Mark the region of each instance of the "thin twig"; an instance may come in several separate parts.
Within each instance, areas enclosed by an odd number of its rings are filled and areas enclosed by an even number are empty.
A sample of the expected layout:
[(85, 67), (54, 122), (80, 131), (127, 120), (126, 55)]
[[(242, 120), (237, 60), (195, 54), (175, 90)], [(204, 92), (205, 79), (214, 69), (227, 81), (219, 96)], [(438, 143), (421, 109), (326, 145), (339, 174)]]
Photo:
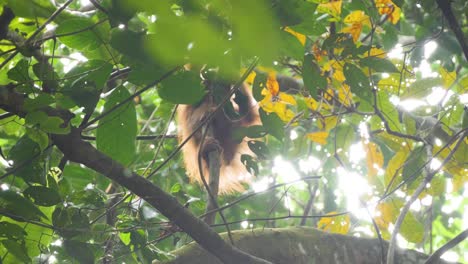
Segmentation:
[(111, 108), (87, 123), (85, 127), (88, 127), (114, 111), (119, 108), (123, 105), (129, 102), (144, 92), (153, 87), (162, 81), (170, 76), (182, 67), (178, 66), (167, 72), (162, 76), (158, 79), (147, 85), (143, 88), (116, 105)]

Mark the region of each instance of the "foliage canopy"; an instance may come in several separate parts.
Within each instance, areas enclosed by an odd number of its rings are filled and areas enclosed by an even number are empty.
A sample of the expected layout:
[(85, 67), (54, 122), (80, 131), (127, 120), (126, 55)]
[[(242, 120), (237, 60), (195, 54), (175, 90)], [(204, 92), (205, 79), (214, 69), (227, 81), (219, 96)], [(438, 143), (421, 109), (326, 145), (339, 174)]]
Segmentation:
[[(162, 210), (134, 191), (146, 189), (125, 180), (139, 174), (174, 197), (195, 215), (203, 214), (206, 203), (203, 187), (189, 183), (178, 154), (174, 116), (176, 104), (198, 104), (206, 94), (202, 79), (219, 78), (234, 84), (249, 83), (259, 105), (262, 124), (234, 132), (238, 138), (249, 137), (256, 157), (242, 156), (243, 164), (258, 175), (246, 193), (219, 197), (227, 223), (234, 229), (302, 225), (313, 226), (328, 232), (361, 236), (382, 237), (395, 245), (396, 233), (399, 244), (431, 254), (467, 228), (468, 187), (468, 50), (464, 35), (467, 31), (466, 1), (416, 0), (335, 1), (305, 0), (189, 0), (147, 1), (0, 0), (0, 263), (115, 261), (119, 263), (148, 263), (169, 258), (168, 252), (190, 241), (170, 221), (192, 234)], [(124, 168), (121, 181), (111, 177), (102, 152)], [(452, 248), (448, 256), (457, 261), (468, 260), (466, 245)], [(82, 158), (84, 145), (96, 155)], [(220, 219), (215, 231), (226, 231)], [(78, 131), (78, 139), (88, 141), (67, 141)]]

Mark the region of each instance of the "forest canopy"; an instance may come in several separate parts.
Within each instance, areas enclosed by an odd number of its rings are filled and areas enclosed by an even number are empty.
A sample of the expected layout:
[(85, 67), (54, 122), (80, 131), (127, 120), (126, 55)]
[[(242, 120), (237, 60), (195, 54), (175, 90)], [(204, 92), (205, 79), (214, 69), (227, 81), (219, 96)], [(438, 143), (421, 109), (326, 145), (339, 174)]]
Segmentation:
[[(225, 263), (270, 263), (239, 250), (231, 244), (234, 230), (277, 228), (298, 236), (297, 240), (314, 237), (310, 227), (332, 234), (349, 235), (365, 244), (368, 238), (376, 239), (381, 263), (397, 263), (399, 248), (416, 250), (419, 258), (439, 259), (461, 262), (468, 261), (468, 47), (468, 2), (461, 0), (358, 0), (170, 0), (164, 1), (92, 0), (0, 0), (0, 263), (147, 263), (170, 260), (192, 241)], [(180, 150), (190, 139), (177, 136), (176, 110), (182, 105), (201, 106), (209, 94), (217, 99), (196, 128), (202, 131), (220, 112), (233, 122), (241, 117), (241, 89), (246, 88), (253, 97), (260, 121), (249, 127), (238, 126), (228, 134), (236, 142), (245, 141), (250, 150), (239, 157), (244, 170), (256, 175), (234, 191), (212, 196), (203, 185), (189, 180)], [(228, 87), (229, 92), (212, 89), (219, 86)], [(334, 244), (325, 244), (323, 249), (333, 249)], [(339, 240), (348, 241), (349, 237), (337, 236)], [(214, 222), (206, 221), (211, 212)], [(227, 232), (223, 240), (217, 233)]]

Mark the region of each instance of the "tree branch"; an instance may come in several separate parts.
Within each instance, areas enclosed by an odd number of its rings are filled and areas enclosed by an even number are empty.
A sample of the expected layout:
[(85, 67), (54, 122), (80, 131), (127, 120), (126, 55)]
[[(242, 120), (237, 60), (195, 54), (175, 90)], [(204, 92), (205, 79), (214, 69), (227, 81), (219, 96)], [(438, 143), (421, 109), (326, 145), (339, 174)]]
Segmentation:
[(438, 6), (441, 10), (448, 23), (459, 43), (465, 56), (465, 59), (468, 60), (468, 44), (466, 43), (464, 35), (453, 12), (451, 8), (451, 5), (449, 0), (436, 0)]
[(434, 264), (440, 261), (440, 257), (446, 252), (450, 249), (454, 247), (464, 240), (468, 238), (468, 229), (465, 229), (465, 230), (455, 237), (433, 253), (427, 260), (424, 264)]

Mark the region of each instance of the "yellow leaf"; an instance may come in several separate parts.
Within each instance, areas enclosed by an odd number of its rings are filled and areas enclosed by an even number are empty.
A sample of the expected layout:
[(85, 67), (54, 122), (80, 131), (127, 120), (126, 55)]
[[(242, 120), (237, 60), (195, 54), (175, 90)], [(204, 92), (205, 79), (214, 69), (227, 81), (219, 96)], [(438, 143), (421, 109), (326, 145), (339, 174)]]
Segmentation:
[(445, 68), (441, 67), (439, 71), (440, 74), (442, 78), (443, 82), (445, 88), (449, 89), (455, 81), (457, 77), (457, 76), (455, 71), (451, 72), (448, 72)]
[(290, 122), (295, 116), (294, 112), (292, 110), (285, 108), (287, 107), (283, 104), (277, 104), (274, 108), (274, 112), (278, 115), (283, 122)]
[(464, 168), (460, 168), (458, 173), (457, 174), (453, 174), (452, 183), (453, 188), (453, 192), (457, 192), (462, 189), (466, 182), (467, 184), (468, 180), (468, 169)]
[(376, 0), (375, 2), (378, 10), (379, 14), (383, 15), (387, 15), (389, 20), (391, 21), (391, 23), (395, 24), (399, 21), (401, 14), (401, 9), (390, 0)]
[(346, 79), (344, 75), (343, 71), (341, 67), (337, 67), (335, 68), (334, 66), (335, 70), (333, 73), (332, 77), (339, 82), (344, 82)]
[(247, 83), (251, 85), (252, 85), (256, 76), (256, 74), (253, 70), (248, 76), (245, 81)]
[(343, 21), (347, 24), (351, 24), (351, 25), (342, 29), (342, 32), (351, 34), (352, 37), (354, 42), (358, 41), (360, 35), (362, 30), (363, 26), (367, 26), (370, 27), (370, 22), (369, 18), (363, 11), (359, 10), (358, 11), (354, 11), (349, 14)]
[[(374, 219), (379, 228), (383, 230), (387, 230), (390, 223), (394, 224), (397, 218), (400, 213), (400, 209), (402, 208), (404, 204), (401, 200), (391, 199), (379, 204), (376, 208), (376, 212), (378, 212), (378, 216)], [(411, 242), (416, 243), (420, 242), (423, 238), (424, 233), (424, 229), (423, 225), (419, 222), (411, 212), (408, 212), (404, 220), (400, 229), (400, 234), (406, 239)]]
[(297, 104), (296, 101), (293, 96), (286, 93), (280, 92), (277, 99), (281, 102), (292, 105), (296, 105)]
[[(320, 229), (331, 233), (346, 234), (349, 232), (350, 223), (350, 219), (349, 215), (342, 215), (338, 216), (330, 217), (325, 217), (321, 218), (319, 222), (317, 223), (317, 227)], [(336, 214), (336, 212), (331, 212), (326, 215), (332, 215)]]
[(314, 142), (315, 142), (322, 145), (326, 144), (329, 133), (324, 131), (320, 131), (318, 132), (309, 133), (305, 136), (307, 136), (307, 138)]
[(342, 64), (338, 62), (335, 60), (329, 60), (329, 61), (325, 63), (322, 67), (322, 69), (325, 73), (326, 72), (332, 71), (333, 73), (332, 77), (339, 82), (343, 82), (345, 81), (345, 77), (343, 73), (343, 69)]
[(392, 186), (394, 186), (399, 183), (398, 178), (401, 175), (404, 163), (407, 159), (409, 153), (408, 149), (405, 148), (395, 154), (389, 162), (386, 169), (384, 178), (385, 184), (387, 187), (392, 181)]
[(274, 112), (275, 113), (279, 116), (281, 120), (285, 122), (289, 122), (295, 115), (293, 111), (289, 109), (287, 109), (287, 107), (285, 103), (279, 102), (272, 100), (272, 96), (267, 94), (263, 100), (259, 102), (260, 107), (266, 112), (270, 113)]
[(372, 47), (370, 51), (371, 52), (367, 52), (363, 55), (366, 57), (369, 55), (370, 57), (385, 58), (386, 58), (387, 55), (385, 51), (381, 49), (373, 47)]
[(347, 27), (343, 28), (341, 32), (345, 33), (349, 33), (352, 37), (354, 42), (357, 42), (361, 33), (362, 29), (362, 24), (354, 23), (352, 25)]
[(308, 108), (312, 110), (316, 110), (318, 109), (318, 105), (319, 105), (317, 101), (314, 99), (310, 97), (308, 98), (304, 98), (304, 100)]
[(352, 94), (350, 90), (350, 88), (347, 84), (343, 84), (341, 87), (337, 88), (338, 92), (338, 98), (341, 103), (345, 106), (351, 106), (352, 104)]
[(366, 152), (367, 170), (369, 178), (373, 178), (378, 174), (378, 170), (382, 168), (384, 159), (383, 160), (383, 155), (378, 145), (372, 142), (367, 143), (369, 144), (364, 144), (364, 148)]
[(266, 87), (270, 93), (274, 96), (277, 96), (279, 92), (279, 84), (276, 79), (276, 74), (274, 73), (270, 73), (268, 76), (267, 80)]
[[(453, 192), (456, 192), (463, 188), (464, 184), (468, 182), (468, 170), (466, 164), (468, 157), (468, 139), (466, 139), (457, 149), (450, 160), (444, 165), (442, 169), (450, 174), (451, 174), (452, 178)], [(457, 143), (456, 141), (449, 146), (444, 148), (436, 145), (433, 148), (433, 156), (440, 160), (445, 160), (450, 154), (455, 147)]]
[(306, 36), (302, 34), (295, 31), (288, 27), (287, 26), (284, 30), (289, 33), (296, 37), (304, 47), (306, 40)]
[(318, 120), (318, 126), (320, 130), (325, 131), (329, 131), (334, 128), (335, 128), (338, 121), (338, 117), (336, 116), (329, 116), (331, 117), (326, 117)]
[(317, 11), (321, 13), (326, 13), (336, 18), (340, 16), (341, 12), (342, 1), (341, 0), (337, 1), (331, 0), (330, 2), (326, 3), (320, 3), (318, 7), (317, 6)]
[(344, 22), (344, 23), (351, 24), (357, 23), (362, 25), (371, 26), (369, 18), (363, 11), (359, 10), (351, 12), (351, 13), (345, 17)]

